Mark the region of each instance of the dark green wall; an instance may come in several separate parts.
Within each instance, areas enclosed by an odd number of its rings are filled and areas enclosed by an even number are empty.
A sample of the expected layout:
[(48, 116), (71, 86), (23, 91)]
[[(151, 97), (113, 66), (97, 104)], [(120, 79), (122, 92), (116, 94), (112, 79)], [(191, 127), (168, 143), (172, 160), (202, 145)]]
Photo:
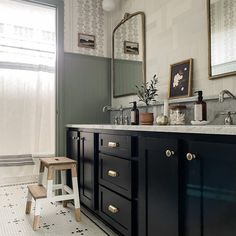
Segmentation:
[[(108, 58), (97, 57), (70, 53), (65, 53), (64, 58), (64, 69), (63, 92), (62, 96), (64, 97), (61, 110), (63, 113), (63, 121), (61, 127), (64, 131), (64, 135), (61, 139), (61, 147), (65, 148), (65, 124), (100, 124), (109, 123), (109, 113), (103, 113), (102, 110), (103, 106), (111, 104), (111, 85), (110, 81), (111, 71), (111, 60)], [(64, 152), (60, 147), (60, 153)]]

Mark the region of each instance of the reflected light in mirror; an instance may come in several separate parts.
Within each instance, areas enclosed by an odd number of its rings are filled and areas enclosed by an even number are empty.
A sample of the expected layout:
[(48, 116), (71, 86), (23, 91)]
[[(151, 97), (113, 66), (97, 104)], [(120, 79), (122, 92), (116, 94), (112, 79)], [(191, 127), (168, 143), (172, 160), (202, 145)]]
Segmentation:
[(235, 42), (236, 36), (236, 13), (235, 9), (236, 5), (236, 0), (208, 0), (209, 28), (209, 38), (210, 46), (209, 44), (210, 52), (210, 78), (217, 77), (221, 77), (234, 74), (236, 73), (236, 40)]

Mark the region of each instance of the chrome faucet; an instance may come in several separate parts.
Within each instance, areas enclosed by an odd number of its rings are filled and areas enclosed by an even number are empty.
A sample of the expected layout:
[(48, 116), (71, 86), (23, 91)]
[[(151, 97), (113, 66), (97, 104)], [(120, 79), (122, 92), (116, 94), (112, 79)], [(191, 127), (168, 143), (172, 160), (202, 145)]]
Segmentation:
[(229, 90), (222, 90), (219, 95), (219, 102), (222, 102), (220, 103), (224, 102), (224, 96), (225, 94), (234, 99), (236, 99), (236, 95), (235, 97)]
[(123, 125), (124, 123), (124, 118), (123, 114), (124, 108), (123, 109), (122, 104), (119, 109), (120, 111), (120, 117), (119, 122), (120, 120), (120, 125)]

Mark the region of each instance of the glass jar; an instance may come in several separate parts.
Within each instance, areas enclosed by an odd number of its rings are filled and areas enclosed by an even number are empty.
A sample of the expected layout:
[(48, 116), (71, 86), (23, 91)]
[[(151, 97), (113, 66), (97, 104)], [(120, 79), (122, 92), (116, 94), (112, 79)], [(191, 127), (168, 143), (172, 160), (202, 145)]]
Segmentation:
[(186, 108), (186, 106), (184, 105), (174, 105), (176, 106), (171, 106), (170, 109), (170, 125), (185, 125)]

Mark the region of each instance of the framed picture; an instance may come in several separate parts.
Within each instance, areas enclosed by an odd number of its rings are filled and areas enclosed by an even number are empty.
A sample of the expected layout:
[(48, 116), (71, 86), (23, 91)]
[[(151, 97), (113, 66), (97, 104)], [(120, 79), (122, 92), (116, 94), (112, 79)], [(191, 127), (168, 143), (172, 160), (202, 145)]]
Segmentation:
[(79, 33), (78, 36), (78, 45), (79, 47), (83, 47), (88, 48), (95, 49), (95, 37), (96, 36), (87, 34)]
[(139, 55), (139, 43), (136, 42), (124, 41), (124, 53), (127, 54), (132, 54)]
[(193, 59), (190, 59), (174, 64), (173, 63), (170, 67), (170, 74), (169, 93), (169, 97), (170, 99), (175, 98), (180, 98), (187, 97), (191, 96), (192, 90), (192, 75)]

